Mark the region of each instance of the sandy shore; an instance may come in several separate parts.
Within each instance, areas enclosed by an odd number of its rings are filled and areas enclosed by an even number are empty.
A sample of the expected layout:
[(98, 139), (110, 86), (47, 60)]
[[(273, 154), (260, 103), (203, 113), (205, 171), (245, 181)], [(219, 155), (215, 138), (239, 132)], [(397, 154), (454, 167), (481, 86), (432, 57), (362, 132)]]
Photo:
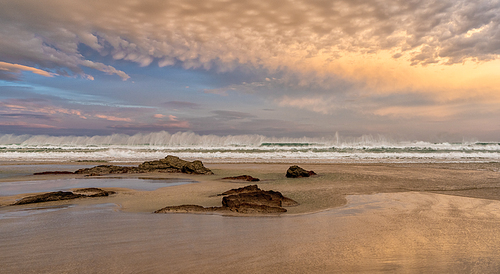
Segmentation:
[[(497, 273), (500, 268), (500, 248), (498, 244), (500, 219), (500, 165), (496, 163), (482, 164), (302, 164), (305, 169), (317, 172), (319, 176), (297, 179), (286, 179), (285, 173), (290, 164), (206, 164), (216, 175), (158, 174), (136, 174), (102, 177), (149, 178), (165, 179), (178, 178), (195, 180), (199, 183), (165, 187), (152, 191), (141, 191), (122, 188), (113, 196), (0, 208), (0, 251), (0, 262), (5, 273), (269, 273)], [(288, 212), (278, 217), (236, 218), (217, 215), (187, 214), (150, 214), (155, 210), (169, 205), (196, 204), (207, 206), (220, 205), (221, 199), (217, 194), (229, 189), (244, 186), (251, 183), (220, 180), (224, 177), (244, 174), (260, 178), (259, 187), (265, 190), (276, 190), (299, 202), (299, 206), (287, 208)], [(0, 184), (18, 181), (62, 179), (79, 177), (74, 175), (14, 176), (16, 172), (24, 174), (28, 171), (44, 169), (38, 165), (0, 165), (0, 175), (7, 174), (11, 177), (0, 179)], [(5, 205), (28, 194), (6, 197), (1, 195), (0, 202)], [(77, 164), (45, 165), (63, 170), (73, 170)]]
[[(198, 183), (162, 188), (152, 191), (140, 191), (128, 189), (107, 189), (117, 191), (117, 194), (110, 197), (74, 200), (70, 203), (88, 204), (105, 202), (118, 204), (124, 212), (150, 212), (166, 206), (188, 204), (196, 204), (204, 206), (219, 206), (222, 198), (216, 195), (230, 189), (244, 186), (254, 183), (222, 180), (225, 176), (249, 175), (261, 179), (257, 183), (261, 189), (280, 191), (286, 196), (300, 202), (299, 206), (287, 208), (287, 214), (300, 214), (316, 212), (345, 205), (347, 195), (405, 192), (411, 191), (436, 193), (484, 199), (500, 200), (500, 163), (428, 164), (305, 164), (299, 165), (308, 170), (313, 170), (319, 175), (307, 178), (290, 179), (285, 177), (286, 169), (293, 164), (254, 164), (204, 164), (214, 171), (215, 175), (198, 175), (154, 173), (142, 174), (107, 175), (102, 177), (173, 179), (178, 178), (196, 180)], [(41, 171), (46, 165), (51, 171), (56, 165), (58, 170), (74, 170), (74, 165), (85, 165), (92, 166), (103, 163), (45, 163), (41, 165), (36, 163), (4, 163), (0, 166), (3, 173), (9, 172), (9, 167), (21, 168), (24, 172)], [(0, 183), (5, 182), (60, 179), (71, 178), (83, 178), (83, 176), (71, 175), (26, 175), (1, 178)], [(27, 196), (27, 193), (13, 196), (0, 196), (0, 205), (7, 205), (20, 198)], [(49, 204), (62, 204), (70, 202), (52, 202)]]

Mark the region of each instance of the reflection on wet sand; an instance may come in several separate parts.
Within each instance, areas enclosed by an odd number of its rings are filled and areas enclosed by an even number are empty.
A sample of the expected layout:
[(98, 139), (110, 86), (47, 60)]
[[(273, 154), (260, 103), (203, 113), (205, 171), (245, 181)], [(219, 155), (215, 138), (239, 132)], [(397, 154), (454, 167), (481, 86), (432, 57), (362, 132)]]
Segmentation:
[(347, 206), (313, 214), (273, 217), (225, 217), (217, 215), (159, 214), (121, 212), (112, 204), (68, 206), (55, 211), (51, 208), (32, 211), (16, 208), (1, 209), (0, 214), (10, 214), (9, 218), (0, 218), (0, 262), (5, 273), (47, 272), (54, 273), (84, 273), (95, 272), (120, 273), (153, 272), (172, 273), (337, 273), (354, 272), (375, 273), (379, 272), (416, 273), (496, 273), (500, 268), (500, 230), (500, 202), (496, 201), (427, 193), (404, 192), (400, 193), (348, 196)]
[(0, 196), (7, 196), (25, 193), (48, 192), (66, 190), (74, 188), (105, 187), (120, 188), (125, 188), (150, 191), (163, 187), (182, 185), (196, 182), (188, 179), (159, 179), (137, 178), (115, 178), (105, 177), (103, 178), (82, 178), (62, 179), (30, 181), (5, 182), (0, 184)]

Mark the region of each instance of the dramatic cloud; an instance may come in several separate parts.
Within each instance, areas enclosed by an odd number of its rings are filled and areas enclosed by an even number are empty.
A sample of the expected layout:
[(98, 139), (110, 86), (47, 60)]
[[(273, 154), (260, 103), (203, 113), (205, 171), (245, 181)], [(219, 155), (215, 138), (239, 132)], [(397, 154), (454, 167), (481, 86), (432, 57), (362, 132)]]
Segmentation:
[[(59, 120), (109, 131), (189, 130), (225, 134), (256, 130), (268, 134), (295, 134), (342, 130), (357, 133), (369, 131), (384, 133), (412, 127), (437, 131), (444, 127), (466, 127), (471, 133), (482, 127), (500, 127), (491, 122), (500, 112), (500, 1), (436, 0), (384, 0), (372, 1), (350, 0), (284, 0), (266, 1), (186, 0), (182, 1), (130, 0), (45, 0), (2, 0), (0, 15), (0, 80), (15, 81), (0, 94), (0, 117), (5, 120), (4, 127), (15, 128), (14, 119), (33, 119), (30, 124), (37, 125), (41, 118), (54, 127)], [(26, 95), (17, 95), (20, 87), (13, 88), (24, 78), (30, 77), (35, 74)], [(59, 99), (50, 103), (19, 101), (21, 97), (38, 98), (49, 94)], [(103, 80), (102, 74), (114, 75)], [(260, 114), (263, 109), (275, 111)]]
[[(293, 1), (289, 0), (263, 1), (230, 1), (212, 0), (202, 1), (118, 1), (112, 0), (88, 1), (70, 0), (66, 1), (52, 0), (42, 2), (34, 0), (16, 1), (3, 1), (0, 16), (1, 29), (0, 58), (10, 62), (34, 66), (60, 74), (76, 74), (91, 78), (82, 68), (87, 67), (128, 79), (129, 75), (108, 65), (86, 59), (79, 51), (79, 45), (83, 44), (104, 55), (109, 55), (118, 60), (128, 60), (143, 66), (156, 62), (160, 67), (180, 63), (186, 68), (217, 68), (222, 71), (231, 69), (239, 63), (275, 70), (286, 67), (293, 70), (304, 70), (342, 74), (347, 77), (360, 77), (367, 81), (375, 77), (376, 66), (390, 61), (392, 69), (397, 69), (397, 65), (457, 64), (466, 61), (487, 61), (496, 59), (500, 53), (500, 3), (496, 1), (463, 1), (448, 0), (402, 1), (396, 0), (374, 1)], [(364, 57), (376, 62), (374, 66), (362, 70)], [(377, 60), (382, 52), (387, 55), (387, 60)]]

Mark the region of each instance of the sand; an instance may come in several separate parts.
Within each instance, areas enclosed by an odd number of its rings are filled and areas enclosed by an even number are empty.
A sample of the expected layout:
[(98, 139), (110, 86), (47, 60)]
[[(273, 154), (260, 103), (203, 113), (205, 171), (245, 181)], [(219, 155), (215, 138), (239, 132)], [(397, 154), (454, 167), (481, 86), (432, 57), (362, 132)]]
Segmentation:
[[(117, 203), (124, 212), (150, 212), (166, 206), (189, 204), (196, 204), (204, 206), (220, 206), (221, 198), (218, 194), (230, 189), (242, 187), (251, 184), (258, 184), (261, 189), (280, 191), (284, 195), (297, 201), (301, 205), (287, 208), (287, 215), (312, 213), (342, 206), (347, 203), (346, 195), (407, 192), (428, 192), (484, 199), (500, 200), (500, 163), (426, 164), (302, 164), (303, 169), (315, 171), (318, 175), (307, 178), (285, 178), (285, 172), (291, 164), (228, 164), (204, 164), (214, 171), (215, 175), (192, 175), (176, 173), (123, 174), (100, 176), (114, 178), (140, 178), (169, 179), (178, 178), (195, 180), (199, 183), (162, 188), (154, 191), (140, 191), (128, 189), (105, 188), (109, 190), (117, 191), (117, 195), (109, 197), (71, 201), (71, 203), (102, 203), (104, 198), (107, 203)], [(27, 175), (0, 179), (0, 183), (5, 182), (76, 178), (85, 178), (81, 175)], [(260, 183), (222, 180), (222, 177), (244, 175), (260, 178)], [(6, 197), (0, 195), (0, 205), (7, 205), (27, 194)], [(72, 170), (72, 165), (65, 163), (50, 163), (50, 167), (59, 165), (59, 170)], [(28, 169), (34, 169), (38, 171), (44, 167), (33, 163), (22, 163)], [(4, 164), (3, 171), (8, 170), (9, 166)], [(70, 202), (53, 202), (53, 204), (64, 204)], [(83, 163), (92, 166), (100, 163)]]
[[(162, 188), (152, 191), (140, 191), (128, 189), (115, 189), (118, 193), (110, 197), (94, 198), (39, 204), (37, 210), (27, 205), (0, 207), (0, 251), (0, 263), (5, 273), (281, 273), (497, 273), (500, 269), (500, 200), (500, 164), (495, 163), (479, 164), (301, 164), (306, 170), (313, 170), (319, 175), (310, 178), (288, 179), (284, 176), (289, 164), (206, 164), (216, 175), (156, 174), (135, 174), (106, 177), (184, 178), (199, 181), (196, 183)], [(247, 182), (225, 181), (220, 178), (245, 174), (260, 178), (259, 187), (266, 190), (276, 190), (299, 202), (299, 206), (287, 208), (288, 212), (279, 216), (238, 218), (203, 214), (150, 214), (155, 210), (169, 205), (196, 204), (207, 206), (220, 205), (221, 197), (215, 195), (226, 190), (251, 184)], [(33, 176), (4, 177), (0, 182), (70, 178), (75, 175), (53, 175)], [(11, 196), (0, 198), (4, 205), (16, 198)], [(25, 169), (40, 169), (27, 164)], [(0, 172), (10, 167), (0, 165)], [(70, 170), (73, 165), (64, 165)]]

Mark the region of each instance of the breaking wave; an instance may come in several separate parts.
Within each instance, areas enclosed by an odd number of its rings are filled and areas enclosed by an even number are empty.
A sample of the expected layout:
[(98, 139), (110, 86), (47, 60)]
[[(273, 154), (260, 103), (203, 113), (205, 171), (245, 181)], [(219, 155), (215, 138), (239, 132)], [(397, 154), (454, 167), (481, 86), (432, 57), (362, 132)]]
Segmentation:
[(8, 134), (0, 135), (0, 161), (77, 161), (81, 160), (112, 161), (141, 161), (162, 158), (171, 153), (187, 159), (199, 159), (210, 162), (362, 162), (425, 162), (444, 161), (448, 162), (465, 161), (500, 161), (500, 143), (474, 141), (455, 143), (434, 143), (419, 141), (396, 141), (386, 137), (367, 135), (355, 138), (351, 137), (342, 137), (337, 134), (331, 137), (313, 138), (280, 138), (257, 135), (240, 135), (232, 136), (200, 135), (190, 132), (180, 132), (173, 134), (164, 131), (152, 133), (131, 135), (118, 134), (103, 136), (59, 136), (37, 135), (16, 135)]

